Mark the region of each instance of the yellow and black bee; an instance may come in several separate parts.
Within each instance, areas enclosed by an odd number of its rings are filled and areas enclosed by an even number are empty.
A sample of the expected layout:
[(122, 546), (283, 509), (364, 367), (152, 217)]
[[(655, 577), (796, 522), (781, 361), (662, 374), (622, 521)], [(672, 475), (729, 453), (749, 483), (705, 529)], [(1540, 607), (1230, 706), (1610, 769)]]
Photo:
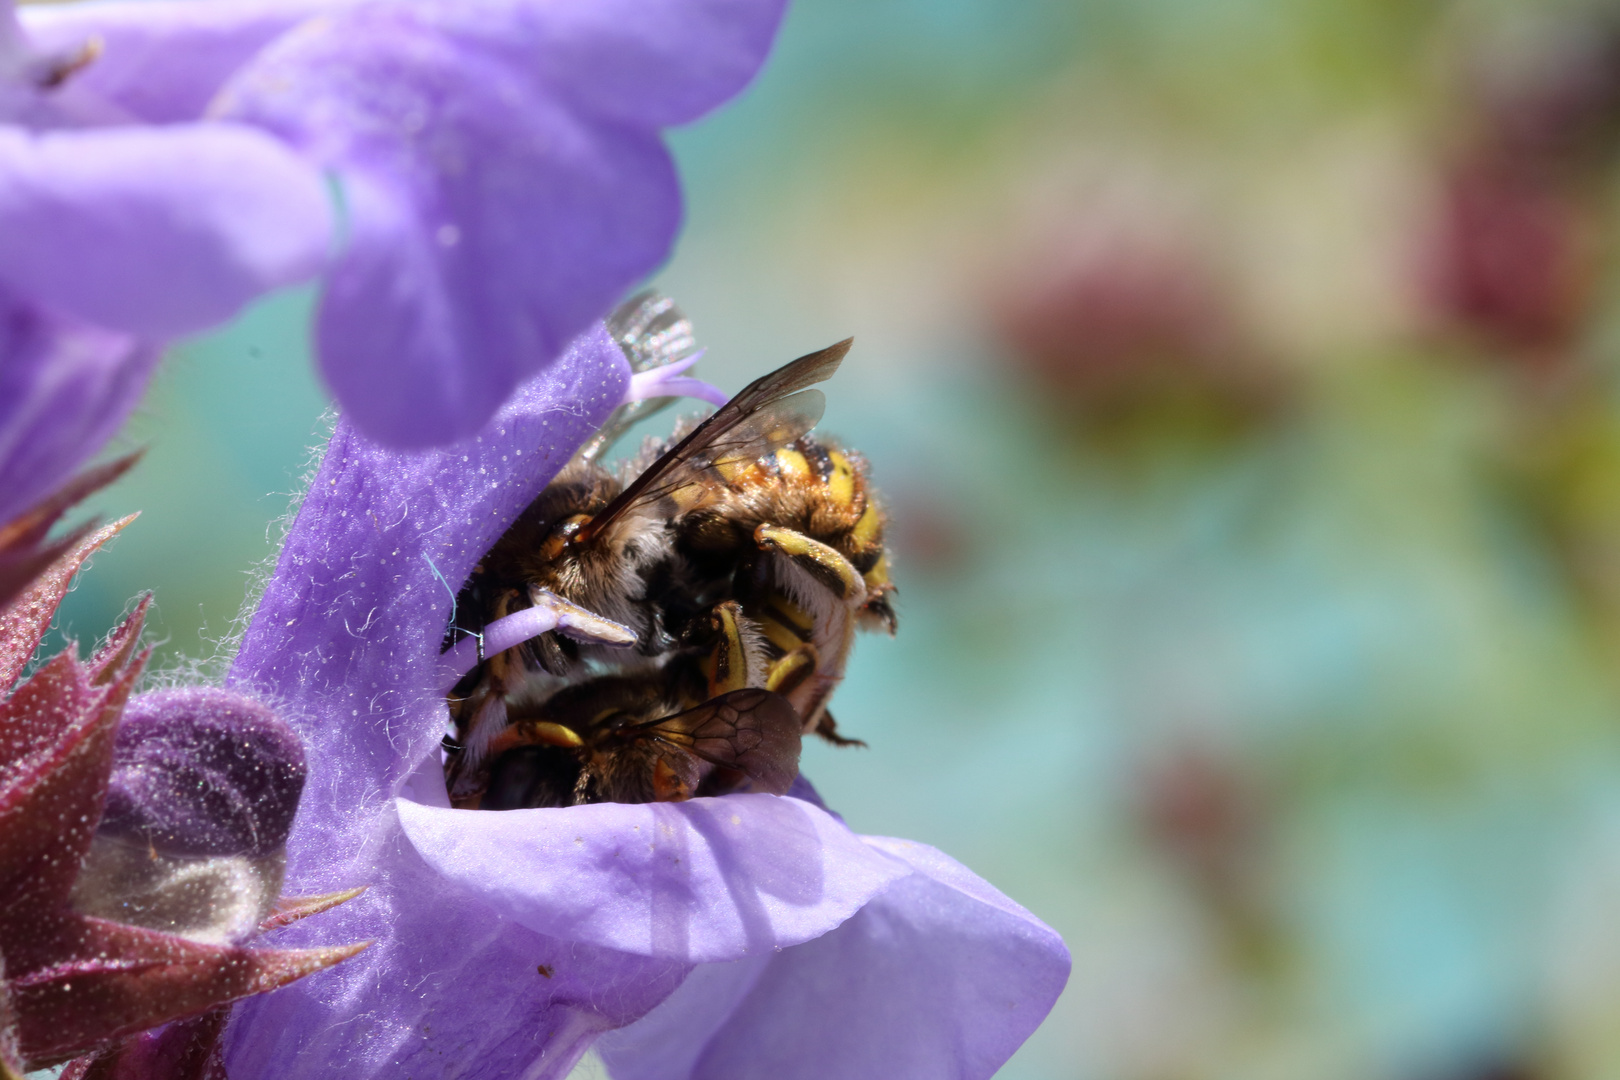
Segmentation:
[[(796, 360), (752, 383), (707, 419), (650, 448), (618, 474), (596, 462), (614, 432), (593, 440), (530, 505), (478, 565), (460, 593), (452, 639), (535, 603), (565, 604), (622, 629), (584, 641), (554, 630), (480, 662), (451, 692), (451, 712), (457, 728), (446, 765), (453, 798), (468, 806), (487, 786), (493, 757), (503, 752), (513, 717), (535, 711), (566, 689), (601, 678), (628, 678), (658, 689), (660, 708), (699, 707), (673, 690), (678, 667), (697, 665), (714, 694), (748, 687), (780, 694), (798, 715), (802, 728), (843, 743), (825, 706), (842, 675), (857, 628), (895, 629), (881, 505), (868, 484), (864, 458), (808, 434), (823, 413), (824, 397), (810, 386), (831, 376), (851, 346), (848, 340)], [(600, 727), (586, 724), (580, 747), (559, 747), (581, 755)]]

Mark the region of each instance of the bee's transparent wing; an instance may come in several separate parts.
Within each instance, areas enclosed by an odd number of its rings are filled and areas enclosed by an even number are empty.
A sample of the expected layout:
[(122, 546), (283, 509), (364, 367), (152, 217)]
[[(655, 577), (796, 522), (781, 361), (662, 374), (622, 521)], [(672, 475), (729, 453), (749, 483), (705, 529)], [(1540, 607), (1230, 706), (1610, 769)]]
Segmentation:
[(757, 790), (779, 795), (787, 792), (797, 775), (801, 748), (801, 723), (798, 714), (784, 696), (762, 689), (749, 688), (726, 693), (677, 715), (638, 726), (640, 730), (687, 750), (712, 764), (741, 771), (753, 780)]
[(821, 417), (825, 402), (821, 392), (807, 388), (833, 375), (854, 340), (847, 339), (825, 349), (803, 356), (751, 383), (650, 466), (579, 532), (578, 542), (585, 542), (630, 508), (668, 498), (678, 499), (685, 490), (704, 487), (711, 479), (704, 474), (715, 467), (758, 460), (810, 431)]

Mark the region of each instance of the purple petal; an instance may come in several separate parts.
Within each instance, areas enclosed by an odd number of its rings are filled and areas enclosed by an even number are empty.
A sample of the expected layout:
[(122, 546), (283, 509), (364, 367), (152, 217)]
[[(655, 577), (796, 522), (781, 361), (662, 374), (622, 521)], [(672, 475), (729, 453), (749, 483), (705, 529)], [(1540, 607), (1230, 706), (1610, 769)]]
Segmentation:
[(691, 968), (674, 962), (632, 956), (540, 935), (512, 922), (424, 865), (397, 830), (384, 834), (369, 855), (386, 876), (357, 900), (275, 933), (273, 945), (379, 938), (374, 946), (344, 964), (237, 1007), (225, 1039), (227, 1072), (231, 1080), (505, 1080), (512, 1077), (560, 1079), (599, 1034), (644, 1014), (673, 990)]
[(25, 51), (24, 38), (14, 5), (14, 0), (0, 0), (0, 56), (12, 61)]
[(317, 321), (319, 352), (328, 383), (354, 424), (378, 440), (403, 447), (432, 445), (476, 431), (516, 384), (554, 359), (561, 347), (667, 255), (681, 216), (674, 168), (657, 134), (658, 125), (694, 115), (740, 87), (762, 60), (781, 10), (779, 0), (665, 1), (646, 9), (573, 3), (425, 1), (409, 5), (367, 5), (304, 25), (264, 50), (221, 94), (225, 114), (266, 126), (340, 172), (349, 214), (347, 243), (331, 274)]
[(335, 5), (333, 0), (142, 0), (138, 2), (84, 3), (28, 6), (17, 15), (33, 49), (46, 54), (69, 55), (94, 37), (102, 46), (94, 62), (74, 74), (68, 88), (111, 105), (130, 118), (155, 124), (199, 119), (222, 84), (269, 41), (312, 14)]
[(427, 863), (510, 919), (556, 937), (694, 964), (765, 954), (818, 937), (851, 916), (874, 895), (907, 872), (904, 865), (865, 846), (844, 825), (808, 803), (759, 794), (642, 805), (602, 804), (555, 810), (518, 810), (495, 813), (434, 808), (401, 801), (399, 811), (404, 831)]
[(232, 671), (234, 686), (262, 689), (305, 740), (311, 764), (305, 793), (288, 847), (288, 893), (316, 893), (370, 883), (365, 896), (331, 913), (278, 931), (287, 943), (377, 940), (361, 957), (241, 1008), (228, 1037), (232, 1080), (266, 1077), (473, 1077), (563, 1073), (596, 1033), (641, 1014), (679, 982), (687, 967), (547, 938), (516, 924), (426, 866), (399, 830), (394, 801), (418, 765), (432, 772), (446, 713), (436, 673), (440, 641), (453, 611), (452, 589), (622, 397), (630, 373), (621, 352), (600, 329), (580, 339), (556, 366), (526, 385), (481, 435), (444, 450), (407, 454), (383, 450), (340, 421)]
[(159, 354), (126, 335), (113, 333), (55, 316), (12, 295), (0, 285), (0, 523), (7, 522), (63, 485), (114, 433), (138, 401)]
[(665, 257), (679, 220), (679, 199), (673, 167), (653, 130), (589, 120), (565, 106), (533, 72), (480, 42), (447, 33), (432, 20), (439, 4), (365, 6), (303, 27), (273, 45), (233, 83), (225, 98), (230, 116), (259, 123), (341, 171), (348, 214), (346, 245), (329, 276), (316, 327), (325, 378), (351, 421), (377, 440), (407, 447), (435, 445), (477, 430), (519, 382), (553, 360), (567, 341), (604, 313), (623, 289)]
[[(754, 76), (768, 51), (785, 7), (785, 0), (576, 0), (566, 3), (509, 0), (493, 3), (464, 2), (439, 6), (426, 17), (459, 33), (480, 36), (524, 65), (541, 56), (547, 82), (586, 110), (636, 124), (664, 126), (690, 121), (739, 92)], [(170, 122), (201, 117), (219, 88), (264, 46), (309, 16), (345, 5), (348, 0), (148, 0), (144, 2), (30, 6), (19, 17), (33, 46), (44, 52), (69, 53), (94, 36), (104, 47), (95, 62), (74, 76), (74, 84), (148, 122)]]
[(297, 156), (266, 134), (240, 125), (208, 123), (158, 128), (119, 128), (32, 135), (16, 127), (0, 130), (0, 282), (48, 307), (96, 325), (159, 340), (220, 322), (264, 291), (312, 276), (323, 263), (331, 229), (331, 211), (323, 177)]
[(786, 6), (786, 0), (570, 0), (548, 3), (520, 0), (471, 3), (446, 0), (429, 9), (436, 24), (448, 31), (479, 40), (481, 46), (503, 53), (513, 64), (534, 66), (559, 96), (598, 116), (640, 126), (668, 126), (692, 121), (740, 92), (756, 74), (769, 51)]
[(616, 1080), (784, 1080), (928, 1078), (932, 1080), (980, 1080), (991, 1076), (1044, 1019), (1066, 982), (1071, 961), (1057, 934), (960, 865), (923, 844), (869, 837), (866, 843), (909, 865), (914, 872), (894, 884), (843, 925), (822, 937), (770, 957), (698, 968), (679, 990), (640, 1022), (604, 1037), (596, 1046)]
[(108, 799), (97, 835), (121, 837), (141, 846), (176, 855), (269, 855), (284, 847), (306, 774), (303, 748), (296, 735), (268, 707), (251, 698), (210, 686), (151, 692), (134, 697), (126, 707), (117, 735)]
[[(331, 271), (317, 317), (318, 352), (325, 379), (352, 422), (381, 441), (405, 447), (439, 444), (477, 429), (520, 381), (555, 357), (566, 339), (603, 312), (625, 282), (657, 263), (670, 241), (678, 213), (672, 169), (656, 141), (636, 136), (579, 146), (592, 132), (563, 130), (560, 122), (555, 136), (475, 152), (485, 170), (507, 172), (504, 178), (484, 177), (494, 191), (451, 179), (429, 198), (411, 203), (350, 173), (346, 187), (351, 211), (350, 243)], [(531, 147), (581, 155), (581, 161), (545, 163), (514, 161)], [(447, 246), (440, 238), (453, 228), (457, 241)], [(612, 234), (619, 225), (630, 235), (620, 242)], [(523, 191), (518, 180), (538, 172)], [(538, 108), (526, 118), (539, 125)]]

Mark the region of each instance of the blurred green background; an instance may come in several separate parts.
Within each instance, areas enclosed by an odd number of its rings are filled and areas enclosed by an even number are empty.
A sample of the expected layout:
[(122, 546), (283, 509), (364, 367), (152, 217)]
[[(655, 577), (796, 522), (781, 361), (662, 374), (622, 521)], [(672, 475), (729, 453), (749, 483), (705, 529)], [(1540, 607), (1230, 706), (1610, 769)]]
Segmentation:
[[(674, 137), (689, 195), (689, 225), (657, 284), (684, 304), (709, 350), (701, 372), (729, 391), (787, 359), (853, 333), (857, 350), (833, 384), (823, 429), (865, 452), (894, 516), (901, 634), (861, 642), (834, 711), (868, 750), (807, 749), (806, 771), (859, 831), (916, 837), (950, 852), (1057, 928), (1075, 953), (1074, 975), (1054, 1014), (1000, 1075), (1011, 1080), (1513, 1080), (1620, 1077), (1620, 278), (1614, 240), (1620, 157), (1620, 6), (1513, 0), (801, 0), (762, 79), (739, 102)], [(155, 590), (162, 665), (181, 671), (218, 657), (320, 430), (325, 400), (308, 363), (306, 293), (266, 301), (226, 330), (177, 347), (119, 445), (149, 447), (147, 461), (96, 508), (144, 515), (83, 577), (61, 616), (66, 633), (96, 637), (141, 589)]]

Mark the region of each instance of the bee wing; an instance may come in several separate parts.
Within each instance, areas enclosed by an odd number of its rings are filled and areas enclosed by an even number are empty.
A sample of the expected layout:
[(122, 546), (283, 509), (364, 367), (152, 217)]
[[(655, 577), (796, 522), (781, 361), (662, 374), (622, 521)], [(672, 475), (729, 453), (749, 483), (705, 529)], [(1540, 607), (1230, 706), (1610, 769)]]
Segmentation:
[(712, 764), (741, 771), (753, 779), (758, 790), (784, 795), (797, 776), (801, 747), (801, 722), (793, 706), (783, 696), (761, 689), (749, 688), (726, 693), (677, 715), (640, 725), (639, 730), (685, 749)]
[(825, 349), (803, 356), (751, 383), (631, 482), (624, 491), (579, 531), (577, 542), (586, 542), (633, 507), (675, 495), (679, 490), (704, 483), (703, 471), (723, 463), (757, 460), (811, 430), (822, 414), (824, 399), (820, 392), (806, 388), (833, 375), (854, 340), (847, 339)]

